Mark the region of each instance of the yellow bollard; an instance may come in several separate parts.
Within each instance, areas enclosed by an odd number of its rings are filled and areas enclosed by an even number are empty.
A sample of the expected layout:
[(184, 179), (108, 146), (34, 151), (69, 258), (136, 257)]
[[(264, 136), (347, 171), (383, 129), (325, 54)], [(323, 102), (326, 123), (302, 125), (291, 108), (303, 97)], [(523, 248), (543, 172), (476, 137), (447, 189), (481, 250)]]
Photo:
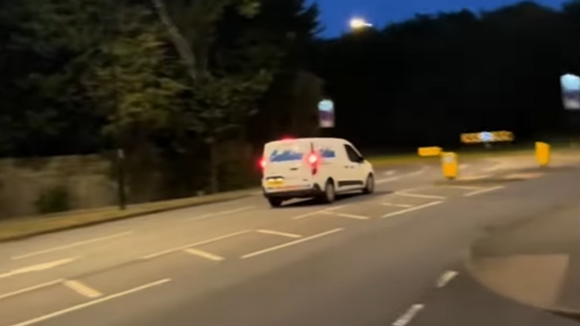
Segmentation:
[(541, 167), (545, 167), (549, 165), (551, 156), (550, 149), (550, 145), (546, 143), (542, 142), (537, 142), (536, 141), (535, 146), (536, 152), (535, 150), (536, 159), (538, 163)]
[(444, 177), (450, 180), (453, 180), (457, 178), (458, 174), (458, 161), (457, 156), (455, 153), (451, 152), (444, 152), (441, 154), (442, 162), (442, 170)]

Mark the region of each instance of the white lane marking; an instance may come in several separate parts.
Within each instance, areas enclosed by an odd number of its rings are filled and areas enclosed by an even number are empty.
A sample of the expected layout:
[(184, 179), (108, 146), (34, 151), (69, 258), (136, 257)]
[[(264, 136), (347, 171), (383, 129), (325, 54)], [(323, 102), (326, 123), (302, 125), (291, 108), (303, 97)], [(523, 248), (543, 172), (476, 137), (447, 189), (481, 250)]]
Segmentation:
[(394, 170), (390, 170), (386, 171), (382, 174), (386, 176), (390, 176), (394, 174), (395, 174), (396, 171)]
[(323, 212), (323, 214), (332, 216), (336, 216), (341, 217), (355, 219), (362, 220), (366, 220), (370, 219), (369, 217), (365, 216), (350, 214), (343, 213), (327, 212)]
[(252, 232), (252, 230), (244, 230), (242, 231), (236, 232), (213, 238), (208, 239), (193, 243), (173, 248), (168, 249), (158, 252), (147, 255), (142, 257), (142, 259), (149, 259), (154, 258), (175, 252), (189, 248), (198, 246), (234, 237)]
[(29, 292), (37, 290), (56, 285), (60, 284), (65, 280), (61, 279), (57, 279), (49, 282), (43, 283), (33, 286), (25, 288), (11, 292), (2, 294), (0, 294), (0, 300), (15, 296)]
[(386, 202), (380, 204), (383, 206), (395, 207), (406, 208), (410, 208), (415, 206), (416, 205), (402, 204), (397, 204)]
[(101, 297), (103, 294), (95, 289), (79, 281), (73, 280), (67, 280), (62, 283), (65, 287), (66, 287), (70, 289), (79, 294), (89, 298), (94, 298)]
[(302, 236), (298, 234), (291, 233), (285, 232), (276, 231), (272, 230), (260, 229), (255, 231), (258, 233), (270, 235), (273, 235), (290, 238), (302, 238)]
[(256, 206), (244, 206), (246, 207), (242, 207), (230, 210), (222, 211), (211, 213), (206, 214), (194, 217), (185, 218), (184, 220), (191, 221), (193, 221), (205, 219), (213, 217), (226, 215), (238, 213), (244, 211), (249, 210), (255, 207)]
[(380, 184), (398, 180), (403, 178), (407, 178), (417, 176), (422, 174), (426, 172), (429, 167), (427, 166), (423, 166), (420, 170), (405, 174), (404, 175), (396, 176), (384, 179), (375, 180), (375, 184)]
[(404, 192), (396, 192), (393, 194), (406, 197), (418, 198), (425, 199), (446, 199), (446, 197), (442, 196), (430, 195), (420, 194)]
[(438, 287), (436, 288), (441, 288), (445, 286), (454, 278), (458, 275), (458, 272), (450, 270), (442, 274), (438, 280), (436, 286)]
[(496, 186), (494, 187), (486, 188), (464, 194), (465, 197), (468, 197), (477, 195), (493, 191), (499, 190), (504, 188), (504, 186)]
[(441, 187), (453, 189), (471, 190), (478, 190), (482, 189), (482, 187), (468, 186), (459, 186), (451, 185), (453, 186), (446, 185)]
[(465, 164), (459, 164), (459, 169), (465, 169), (469, 167), (469, 164), (463, 163)]
[(343, 205), (339, 206), (336, 206), (329, 208), (314, 211), (300, 215), (292, 217), (290, 218), (293, 220), (297, 220), (320, 214), (325, 214), (323, 213), (346, 207), (348, 205)]
[(201, 250), (193, 248), (186, 248), (188, 249), (184, 249), (184, 252), (203, 258), (214, 261), (221, 261), (225, 260), (225, 258), (208, 252)]
[(405, 209), (399, 211), (386, 214), (381, 217), (382, 218), (386, 218), (403, 214), (417, 210), (423, 209), (432, 206), (437, 205), (443, 203), (443, 201), (435, 201), (433, 202), (429, 202), (429, 203)]
[(246, 259), (278, 250), (298, 244), (308, 241), (330, 235), (344, 230), (344, 228), (338, 228), (328, 231), (324, 232), (297, 240), (286, 243), (261, 250), (244, 255), (239, 258)]
[(171, 281), (170, 279), (165, 279), (146, 284), (126, 291), (120, 292), (84, 303), (60, 310), (35, 318), (19, 323), (10, 326), (28, 326), (36, 324), (73, 312), (98, 304), (125, 296), (148, 289), (153, 287), (158, 286)]
[(67, 258), (39, 264), (29, 266), (13, 270), (6, 273), (0, 274), (0, 279), (26, 273), (42, 271), (50, 269), (66, 264), (70, 263), (78, 259), (78, 257), (74, 258)]
[(49, 248), (43, 250), (32, 252), (25, 254), (11, 257), (12, 260), (17, 260), (31, 257), (35, 256), (68, 249), (89, 244), (97, 242), (105, 241), (127, 236), (132, 234), (135, 232), (129, 231), (124, 232), (107, 236), (99, 237), (81, 241), (72, 243), (65, 245)]
[(423, 308), (424, 310), (424, 305), (422, 304), (414, 304), (400, 317), (391, 325), (394, 326), (404, 326), (408, 324)]

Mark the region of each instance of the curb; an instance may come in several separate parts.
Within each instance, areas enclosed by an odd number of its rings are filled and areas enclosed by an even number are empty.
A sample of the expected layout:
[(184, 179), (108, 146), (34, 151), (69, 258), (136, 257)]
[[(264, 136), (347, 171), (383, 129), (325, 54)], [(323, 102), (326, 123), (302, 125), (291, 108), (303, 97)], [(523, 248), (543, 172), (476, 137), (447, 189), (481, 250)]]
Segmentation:
[(78, 229), (108, 223), (156, 214), (175, 210), (206, 205), (219, 203), (242, 199), (254, 196), (253, 192), (247, 194), (243, 194), (226, 198), (222, 198), (203, 202), (178, 205), (170, 207), (154, 209), (141, 212), (135, 212), (120, 216), (113, 216), (113, 217), (101, 220), (88, 221), (84, 223), (80, 222), (74, 225), (58, 227), (51, 229), (34, 231), (21, 234), (10, 235), (5, 237), (0, 238), (0, 243), (19, 241), (24, 240), (38, 236), (55, 233), (63, 231)]

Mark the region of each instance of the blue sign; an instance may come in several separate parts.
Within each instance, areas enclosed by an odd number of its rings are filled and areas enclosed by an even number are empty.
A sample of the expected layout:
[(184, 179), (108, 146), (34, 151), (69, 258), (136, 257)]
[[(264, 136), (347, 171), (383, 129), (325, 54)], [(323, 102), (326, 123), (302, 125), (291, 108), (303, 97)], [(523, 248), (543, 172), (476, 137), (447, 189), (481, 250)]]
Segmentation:
[(571, 74), (567, 74), (560, 77), (561, 88), (562, 92), (562, 98), (564, 109), (569, 110), (580, 110), (580, 77)]
[(480, 135), (480, 140), (483, 142), (489, 142), (493, 141), (494, 138), (492, 133), (488, 132), (481, 132)]
[(326, 158), (335, 158), (336, 156), (336, 152), (331, 149), (327, 149), (329, 148), (325, 149), (321, 149), (320, 151), (321, 157)]
[(280, 152), (278, 150), (274, 150), (271, 154), (269, 158), (270, 163), (271, 162), (280, 162), (297, 161), (302, 159), (303, 157), (303, 153), (295, 152), (291, 150), (287, 150)]

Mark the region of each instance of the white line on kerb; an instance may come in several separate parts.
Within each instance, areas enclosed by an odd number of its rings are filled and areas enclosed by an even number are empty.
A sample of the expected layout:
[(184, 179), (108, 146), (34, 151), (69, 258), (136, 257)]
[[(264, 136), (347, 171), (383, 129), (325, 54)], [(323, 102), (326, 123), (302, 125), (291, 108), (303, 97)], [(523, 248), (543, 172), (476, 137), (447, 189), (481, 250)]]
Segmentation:
[(429, 203), (409, 208), (387, 214), (382, 216), (381, 218), (386, 218), (403, 214), (417, 210), (423, 209), (432, 206), (437, 205), (443, 203), (443, 201), (435, 201)]
[(272, 230), (260, 229), (255, 231), (258, 233), (269, 235), (272, 235), (290, 238), (302, 238), (302, 236), (297, 234), (285, 232), (276, 231)]
[(222, 257), (205, 251), (193, 248), (187, 248), (189, 249), (184, 249), (185, 252), (199, 257), (214, 261), (223, 261), (225, 258)]
[(477, 195), (493, 191), (502, 189), (505, 187), (503, 186), (494, 186), (496, 187), (492, 187), (479, 190), (467, 193), (468, 194), (464, 194), (465, 197), (468, 197)]
[(65, 280), (62, 279), (59, 279), (40, 284), (26, 288), (3, 294), (0, 294), (0, 300), (26, 293), (32, 291), (41, 289), (60, 284)]
[(11, 257), (12, 260), (17, 260), (31, 257), (35, 256), (49, 253), (68, 249), (97, 242), (99, 242), (127, 236), (132, 234), (135, 232), (129, 231), (124, 232), (107, 236), (99, 237), (81, 241), (72, 243), (65, 245), (50, 248), (21, 255)]
[(404, 326), (408, 324), (424, 307), (424, 305), (422, 304), (414, 304), (400, 317), (391, 325), (394, 326)]
[(89, 298), (96, 298), (102, 296), (103, 294), (95, 289), (79, 281), (73, 280), (67, 280), (63, 282), (63, 285), (68, 288), (79, 294), (80, 294)]
[(192, 247), (203, 245), (233, 237), (244, 234), (252, 232), (252, 230), (245, 230), (220, 236), (185, 245), (173, 248), (168, 249), (158, 252), (147, 255), (142, 257), (142, 259), (149, 259), (154, 258), (182, 250)]
[(297, 244), (333, 234), (344, 230), (344, 228), (339, 228), (324, 232), (297, 240), (286, 243), (261, 250), (244, 255), (239, 258), (244, 259), (253, 257), (281, 249), (292, 246)]
[(455, 271), (449, 270), (442, 274), (438, 280), (436, 286), (438, 287), (436, 288), (441, 288), (445, 286), (454, 278), (459, 274)]
[(150, 283), (125, 291), (114, 294), (97, 299), (81, 304), (57, 311), (35, 318), (19, 323), (10, 326), (28, 326), (36, 324), (76, 311), (98, 304), (115, 299), (148, 289), (153, 287), (158, 286), (171, 281), (170, 279), (164, 279), (154, 282)]

